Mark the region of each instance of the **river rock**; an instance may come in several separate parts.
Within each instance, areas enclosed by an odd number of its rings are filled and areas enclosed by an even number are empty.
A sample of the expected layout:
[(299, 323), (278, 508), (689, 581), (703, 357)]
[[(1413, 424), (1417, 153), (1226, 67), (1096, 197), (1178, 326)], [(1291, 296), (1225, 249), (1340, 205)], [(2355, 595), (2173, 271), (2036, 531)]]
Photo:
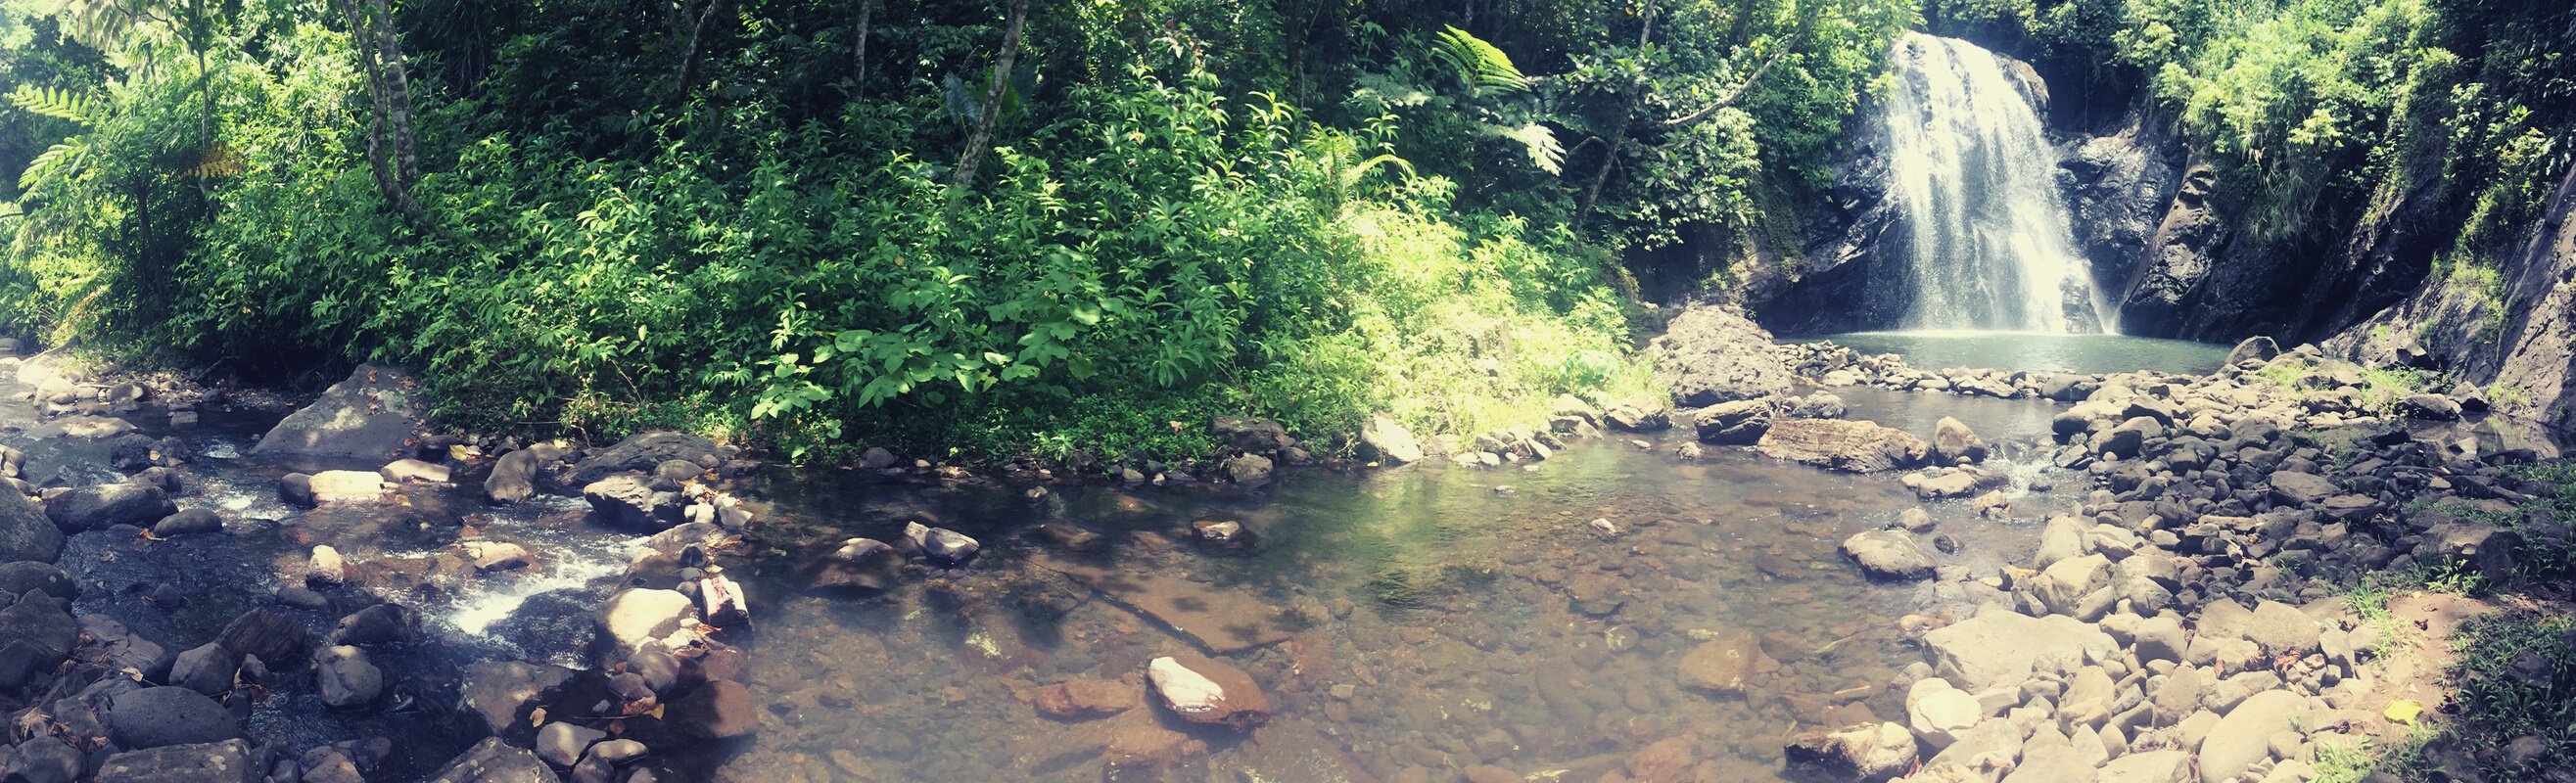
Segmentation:
[(1155, 658), (1147, 666), (1147, 677), (1160, 704), (1178, 716), (1190, 722), (1248, 728), (1266, 719), (1268, 708), (1267, 698), (1250, 676), (1234, 666), (1195, 654), (1185, 653)]
[(60, 556), (65, 534), (37, 504), (14, 491), (0, 490), (0, 559), (9, 562), (31, 561), (49, 563)]
[(514, 661), (484, 661), (468, 666), (463, 676), (459, 705), (462, 712), (478, 717), (486, 730), (495, 735), (501, 735), (526, 724), (532, 710), (555, 696), (576, 677), (577, 672), (563, 667)]
[(134, 632), (124, 624), (108, 616), (95, 614), (84, 614), (75, 619), (81, 632), (82, 646), (78, 651), (83, 660), (95, 661), (114, 671), (133, 671), (152, 681), (167, 680), (174, 656), (163, 646)]
[(1211, 418), (1210, 432), (1232, 448), (1250, 454), (1272, 454), (1288, 448), (1291, 442), (1282, 426), (1272, 419), (1219, 415)]
[(307, 561), (306, 581), (311, 584), (334, 585), (344, 584), (347, 576), (347, 567), (345, 561), (335, 548), (327, 545), (321, 545), (314, 548)]
[(606, 738), (606, 732), (566, 722), (557, 721), (548, 723), (538, 732), (535, 751), (539, 758), (557, 766), (570, 767), (579, 762), (594, 743)]
[(2490, 525), (2471, 523), (2449, 523), (2434, 526), (2419, 537), (2414, 556), (2420, 560), (2463, 566), (2485, 577), (2489, 584), (2498, 584), (2511, 576), (2515, 566), (2513, 550), (2521, 544), (2521, 536), (2514, 531)]
[(1816, 419), (1828, 419), (1841, 418), (1849, 412), (1845, 401), (1839, 396), (1829, 392), (1818, 391), (1809, 395), (1789, 399), (1788, 416), (1793, 418)]
[(2305, 700), (2297, 694), (2284, 690), (2267, 690), (2250, 696), (2230, 710), (2213, 726), (2200, 744), (2198, 754), (2201, 776), (2207, 780), (2224, 780), (2243, 773), (2252, 766), (2270, 757), (2270, 738), (2277, 733), (2296, 730), (2305, 706)]
[(642, 532), (657, 532), (686, 522), (680, 495), (674, 491), (656, 491), (642, 474), (625, 473), (606, 477), (583, 485), (582, 492), (601, 522), (615, 527)]
[(1134, 688), (1124, 683), (1089, 677), (1078, 677), (1039, 688), (1030, 700), (1039, 714), (1059, 720), (1073, 721), (1090, 720), (1119, 714), (1135, 707), (1138, 701)]
[(2272, 337), (2260, 335), (2246, 338), (2238, 343), (2225, 358), (2225, 365), (2234, 366), (2246, 361), (2268, 362), (2281, 354), (2281, 350), (2277, 342)]
[(1908, 772), (1918, 759), (1918, 751), (1914, 736), (1904, 727), (1892, 722), (1849, 727), (1838, 731), (1815, 730), (1797, 735), (1784, 748), (1788, 766), (1810, 769), (1834, 779), (1881, 783)]
[(841, 546), (818, 563), (809, 585), (817, 589), (881, 591), (899, 584), (903, 558), (895, 548), (883, 542), (866, 538), (846, 539)]
[(1255, 488), (1267, 485), (1272, 479), (1274, 468), (1271, 459), (1255, 454), (1242, 454), (1227, 460), (1223, 464), (1223, 471), (1228, 478), (1238, 484), (1250, 488)]
[(95, 779), (102, 782), (131, 783), (255, 783), (263, 779), (248, 745), (239, 738), (201, 743), (177, 744), (128, 750), (106, 757), (101, 763)]
[(310, 495), (313, 505), (357, 504), (377, 503), (383, 500), (387, 486), (380, 474), (372, 471), (344, 470), (329, 470), (313, 474), (309, 479)]
[[(49, 734), (32, 737), (9, 750), (3, 767), (9, 772), (9, 779), (26, 783), (72, 783), (85, 774), (88, 756)], [(200, 783), (193, 778), (183, 783)]]
[(382, 693), (385, 683), (384, 673), (370, 661), (363, 649), (353, 646), (343, 645), (329, 648), (318, 658), (316, 668), (320, 694), (326, 706), (336, 709), (349, 709), (363, 707), (373, 703)]
[(2259, 645), (2270, 655), (2292, 655), (2302, 657), (2318, 650), (2322, 632), (2316, 621), (2298, 608), (2270, 600), (2262, 600), (2256, 606), (2245, 628), (2244, 638)]
[(109, 438), (137, 431), (137, 426), (122, 418), (84, 414), (53, 419), (29, 428), (28, 435), (40, 439), (62, 437), (92, 439)]
[(1414, 463), (1423, 460), (1424, 453), (1413, 433), (1392, 417), (1382, 413), (1373, 415), (1359, 433), (1365, 450), (1363, 455), (1389, 466)]
[(1758, 639), (1749, 631), (1732, 630), (1721, 632), (1716, 636), (1695, 646), (1677, 662), (1678, 681), (1685, 687), (1720, 695), (1742, 694), (1746, 691), (1748, 679), (1759, 669), (1762, 656)]
[(917, 552), (932, 566), (942, 568), (961, 568), (972, 562), (980, 553), (980, 541), (952, 530), (927, 526), (917, 522), (909, 522), (903, 537), (912, 550)]
[(71, 653), (80, 642), (81, 625), (65, 610), (65, 601), (32, 590), (20, 595), (6, 609), (0, 609), (0, 685), (14, 685), (24, 682), (27, 675), (36, 671), (49, 671)]
[(155, 537), (167, 538), (179, 535), (223, 532), (223, 519), (211, 510), (203, 509), (187, 509), (166, 517), (153, 524), (151, 531)]
[(309, 644), (310, 634), (301, 620), (292, 614), (274, 608), (260, 607), (246, 611), (229, 622), (216, 636), (216, 641), (247, 656), (255, 656), (264, 661), (297, 661)]
[(615, 651), (621, 655), (650, 643), (664, 643), (671, 638), (695, 627), (699, 620), (695, 601), (687, 595), (674, 590), (636, 588), (617, 593), (603, 606), (598, 615), (600, 628), (616, 646)]
[(1944, 416), (1936, 422), (1931, 448), (1931, 458), (1933, 462), (1948, 465), (1962, 465), (1983, 462), (1989, 451), (1987, 444), (1964, 423), (1953, 417)]
[(739, 683), (728, 680), (715, 680), (693, 690), (673, 703), (669, 709), (669, 721), (687, 735), (704, 740), (720, 740), (748, 736), (757, 729), (758, 721), (753, 700), (747, 688)]
[(547, 465), (562, 458), (562, 450), (550, 444), (539, 444), (504, 454), (494, 462), (493, 467), (484, 484), (485, 497), (493, 502), (506, 504), (524, 501), (535, 495), (537, 475)]
[(2279, 471), (2270, 476), (2271, 488), (2270, 497), (2275, 503), (2286, 506), (2304, 506), (2317, 504), (2336, 492), (2333, 484), (2324, 477), (2309, 473), (2294, 471)]
[(129, 481), (120, 483), (77, 488), (48, 498), (43, 503), (45, 514), (62, 533), (71, 534), (101, 529), (120, 524), (145, 526), (177, 512), (176, 506), (161, 488), (144, 482)]
[(223, 706), (206, 695), (184, 688), (163, 686), (134, 690), (115, 696), (105, 719), (110, 735), (119, 746), (137, 750), (177, 745), (219, 742), (243, 737), (241, 727)]
[(2188, 783), (2194, 780), (2191, 754), (2181, 750), (2167, 749), (2133, 753), (2112, 760), (2097, 771), (2094, 779), (2095, 783)]
[(1987, 716), (1986, 710), (1976, 697), (1958, 689), (1940, 678), (1925, 678), (1909, 687), (1906, 701), (1908, 722), (1916, 737), (1935, 750), (1947, 748), (1958, 740), (1960, 734), (1975, 726)]
[(531, 751), (506, 744), (498, 737), (490, 737), (471, 747), (425, 783), (560, 783), (561, 779)]
[(1869, 578), (1876, 580), (1911, 581), (1932, 578), (1935, 568), (1929, 554), (1916, 543), (1910, 534), (1893, 530), (1873, 530), (1854, 535), (1841, 542), (1840, 551), (1844, 556), (1854, 561)]
[(1959, 687), (1974, 692), (1998, 686), (2018, 685), (2031, 674), (2033, 662), (2043, 655), (2070, 655), (2080, 659), (2087, 649), (2106, 654), (2117, 649), (2117, 642), (2091, 625), (2063, 615), (2034, 618), (1991, 605), (1969, 619), (1926, 633), (1923, 639), (1936, 672)]
[(1656, 339), (1666, 350), (1658, 359), (1656, 373), (1680, 404), (1706, 407), (1720, 403), (1784, 395), (1790, 391), (1794, 375), (1772, 350), (1772, 336), (1734, 308), (1703, 304), (1688, 307), (1668, 323), (1665, 335)]
[(1767, 399), (1722, 402), (1700, 410), (1694, 415), (1693, 422), (1699, 441), (1715, 445), (1751, 445), (1759, 442), (1772, 426), (1775, 411)]
[(1911, 434), (1865, 421), (1843, 420), (1785, 420), (1775, 422), (1759, 441), (1758, 450), (1767, 456), (1845, 472), (1867, 473), (1910, 468), (1922, 464), (1928, 456), (1929, 446)]
[(260, 455), (391, 459), (405, 455), (424, 424), (424, 409), (414, 398), (415, 379), (402, 370), (374, 365), (362, 365), (343, 381), (329, 388), (312, 404), (286, 417), (264, 435), (251, 452)]
[(708, 468), (721, 464), (718, 447), (713, 441), (697, 435), (667, 431), (650, 431), (631, 436), (608, 448), (597, 451), (573, 466), (569, 484), (582, 487), (625, 472), (650, 473), (663, 462), (682, 459)]
[[(20, 561), (0, 563), (0, 600), (8, 600), (4, 597), (22, 595), (32, 589), (53, 597), (68, 599), (77, 597), (79, 589), (67, 572), (49, 562)], [(44, 529), (51, 529), (48, 523)]]
[(217, 643), (210, 642), (177, 655), (173, 663), (168, 684), (173, 686), (182, 687), (212, 696), (220, 696), (233, 690), (242, 660), (241, 654)]
[(422, 483), (443, 484), (450, 483), (452, 471), (446, 466), (411, 458), (406, 458), (386, 464), (378, 470), (384, 480), (393, 483)]

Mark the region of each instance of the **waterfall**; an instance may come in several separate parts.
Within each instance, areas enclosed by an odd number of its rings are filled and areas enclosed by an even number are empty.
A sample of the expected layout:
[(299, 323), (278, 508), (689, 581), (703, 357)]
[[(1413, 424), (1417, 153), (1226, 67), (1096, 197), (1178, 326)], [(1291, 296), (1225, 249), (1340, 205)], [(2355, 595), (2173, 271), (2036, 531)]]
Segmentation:
[(1908, 241), (1905, 276), (1914, 297), (1903, 322), (1907, 328), (1996, 330), (2056, 333), (2114, 331), (2071, 236), (2071, 216), (2055, 183), (2059, 155), (2048, 143), (2033, 105), (1994, 54), (1963, 41), (1909, 32), (1894, 45), (1899, 82), (1885, 102), (1884, 119), (1889, 140), (1890, 197)]

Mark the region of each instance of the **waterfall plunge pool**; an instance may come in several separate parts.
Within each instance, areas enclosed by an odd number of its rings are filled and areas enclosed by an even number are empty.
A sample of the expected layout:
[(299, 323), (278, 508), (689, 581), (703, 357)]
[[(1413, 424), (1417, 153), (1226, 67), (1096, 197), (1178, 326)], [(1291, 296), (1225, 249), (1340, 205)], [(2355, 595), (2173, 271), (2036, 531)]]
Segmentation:
[(1812, 337), (1784, 338), (1784, 342), (1828, 341), (1867, 354), (1894, 353), (1916, 368), (1982, 367), (2009, 371), (2103, 373), (2143, 370), (2196, 374), (2212, 372), (2222, 364), (2231, 347), (2188, 341), (2115, 335), (1961, 330), (1859, 332)]

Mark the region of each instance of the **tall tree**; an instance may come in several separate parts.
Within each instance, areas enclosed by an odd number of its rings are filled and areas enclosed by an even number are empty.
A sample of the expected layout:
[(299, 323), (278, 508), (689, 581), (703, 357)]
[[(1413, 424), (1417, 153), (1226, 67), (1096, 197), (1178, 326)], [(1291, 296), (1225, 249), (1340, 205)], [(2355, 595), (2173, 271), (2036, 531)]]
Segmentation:
[(977, 118), (955, 171), (951, 186), (960, 191), (972, 185), (980, 160), (989, 144), (994, 126), (998, 120), (1004, 94), (1014, 67), (1030, 7), (1030, 0), (1012, 0), (1000, 53), (988, 79)]
[(410, 193), (419, 176), (413, 133), (413, 115), (407, 76), (392, 12), (385, 0), (339, 0), (372, 97), (367, 153), (377, 184), (390, 205), (416, 228), (426, 227), (426, 214)]

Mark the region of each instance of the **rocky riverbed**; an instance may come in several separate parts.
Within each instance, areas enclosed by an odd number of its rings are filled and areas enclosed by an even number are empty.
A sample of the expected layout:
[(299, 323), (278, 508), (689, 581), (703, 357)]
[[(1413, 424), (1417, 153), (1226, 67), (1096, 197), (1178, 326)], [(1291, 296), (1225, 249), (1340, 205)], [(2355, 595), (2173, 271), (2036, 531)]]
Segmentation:
[(1548, 419), (1469, 438), (1420, 438), (1383, 419), (1356, 436), (1365, 469), (1325, 470), (1275, 423), (1219, 416), (1208, 425), (1234, 448), (1196, 465), (1133, 464), (1109, 482), (1057, 482), (1033, 471), (990, 478), (881, 453), (851, 471), (784, 470), (694, 436), (660, 432), (588, 447), (439, 432), (421, 422), (401, 372), (368, 366), (301, 409), (218, 390), (87, 377), (53, 359), (2, 360), (0, 469), (20, 492), (3, 494), (0, 690), (16, 719), (7, 769), (24, 780), (537, 781), (1045, 779), (1050, 780), (2304, 780), (2320, 748), (2394, 732), (2381, 710), (2398, 677), (2373, 666), (2380, 629), (2353, 616), (2333, 584), (2368, 569), (2509, 570), (2513, 535), (2461, 514), (2519, 497), (2507, 466), (2556, 455), (2548, 439), (2482, 413), (2478, 390), (2398, 391), (2363, 369), (2253, 340), (2212, 373), (1928, 370), (1830, 345), (1778, 345), (1740, 316), (1711, 308), (1652, 346), (1672, 399), (1560, 400)]

